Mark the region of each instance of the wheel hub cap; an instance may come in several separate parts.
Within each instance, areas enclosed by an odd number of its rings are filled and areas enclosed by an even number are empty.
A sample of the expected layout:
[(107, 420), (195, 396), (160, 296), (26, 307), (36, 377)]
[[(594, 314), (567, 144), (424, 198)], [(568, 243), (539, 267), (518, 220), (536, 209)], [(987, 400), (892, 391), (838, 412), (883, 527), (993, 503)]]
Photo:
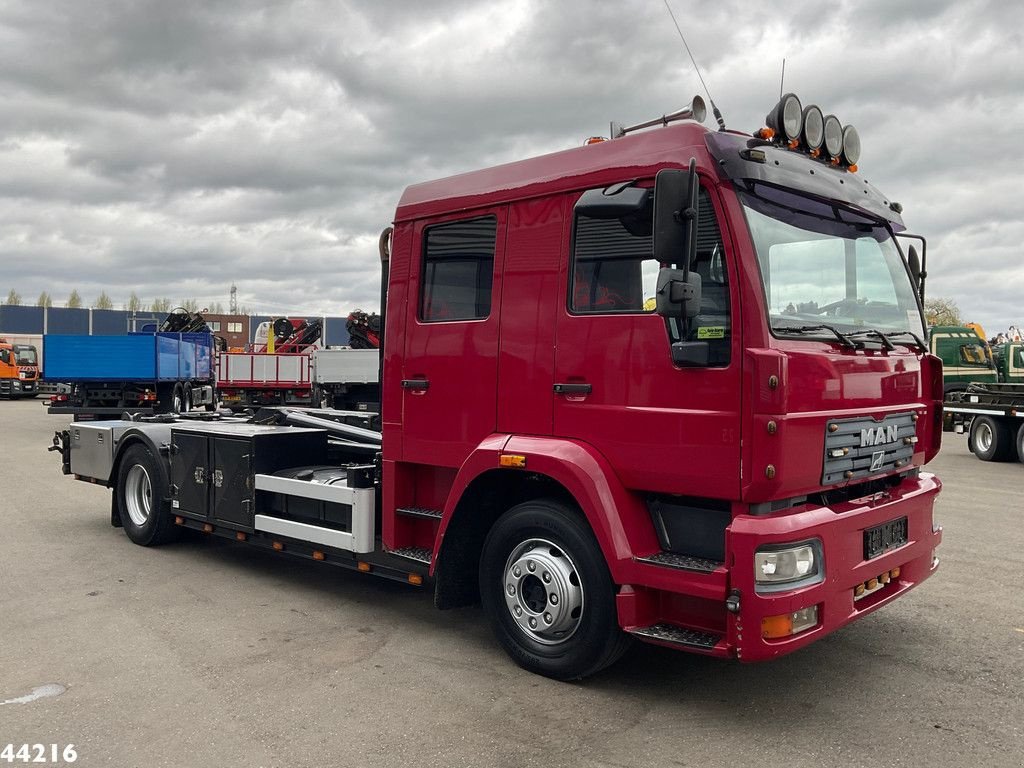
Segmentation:
[(533, 640), (548, 645), (555, 645), (569, 639), (578, 628), (584, 602), (584, 596), (579, 575), (571, 559), (551, 542), (540, 539), (531, 539), (514, 548), (507, 561), (504, 574), (504, 591), (506, 603), (512, 618), (522, 631)]

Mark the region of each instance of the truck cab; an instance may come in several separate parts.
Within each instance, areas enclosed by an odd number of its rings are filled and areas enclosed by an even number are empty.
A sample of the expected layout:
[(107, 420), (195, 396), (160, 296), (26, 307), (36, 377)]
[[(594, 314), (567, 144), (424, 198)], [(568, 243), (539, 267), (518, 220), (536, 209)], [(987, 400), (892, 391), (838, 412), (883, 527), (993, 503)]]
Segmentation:
[(944, 386), (944, 393), (964, 391), (969, 383), (996, 383), (999, 379), (992, 352), (986, 340), (980, 337), (973, 328), (964, 326), (932, 326), (929, 332), (930, 351), (942, 361)]
[[(718, 131), (686, 121), (550, 155), (408, 188), (398, 204), (390, 252), (383, 371), (383, 542), (388, 550), (420, 552), (439, 578), (439, 603), (469, 600), (478, 567), (482, 599), (509, 651), (543, 667), (580, 624), (547, 611), (552, 599), (575, 600), (572, 588), (545, 594), (520, 566), (550, 541), (542, 533), (566, 516), (579, 515), (592, 532), (614, 586), (617, 621), (623, 629), (652, 642), (752, 660), (784, 654), (893, 599), (932, 573), (940, 534), (931, 517), (939, 482), (921, 469), (939, 450), (943, 368), (927, 349), (916, 273), (895, 236), (904, 229), (899, 206), (860, 177), (849, 159), (823, 160), (800, 142)], [(518, 530), (500, 524), (511, 506), (534, 503)]]
[(1024, 343), (1018, 342), (1005, 342), (997, 344), (992, 347), (993, 361), (997, 370), (999, 383), (1024, 384)]
[(26, 344), (10, 343), (5, 339), (0, 339), (0, 396), (15, 398), (20, 397), (35, 397), (39, 390), (39, 362), (37, 350), (34, 346)]

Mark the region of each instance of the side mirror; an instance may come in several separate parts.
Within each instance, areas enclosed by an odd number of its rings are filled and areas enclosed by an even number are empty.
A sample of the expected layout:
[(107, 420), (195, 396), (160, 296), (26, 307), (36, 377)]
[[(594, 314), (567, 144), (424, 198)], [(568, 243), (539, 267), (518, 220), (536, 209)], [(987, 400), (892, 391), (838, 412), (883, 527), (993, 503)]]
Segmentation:
[(617, 185), (604, 189), (593, 189), (585, 191), (573, 208), (576, 213), (590, 217), (603, 219), (620, 218), (637, 212), (643, 209), (647, 202), (649, 194), (649, 189), (630, 186)]
[(676, 169), (662, 169), (657, 173), (655, 187), (654, 233), (654, 256), (661, 264), (675, 264), (687, 270), (696, 249), (698, 181), (695, 159), (691, 159), (689, 172)]
[(702, 284), (700, 275), (686, 270), (664, 267), (659, 270), (655, 294), (657, 314), (668, 317), (691, 319), (698, 314), (702, 295)]
[(908, 264), (916, 289), (922, 300), (924, 300), (923, 289), (923, 283), (924, 273), (922, 269), (921, 262), (916, 249), (913, 245), (910, 245), (908, 251)]
[(710, 358), (710, 344), (706, 341), (680, 341), (672, 344), (671, 349), (672, 362), (676, 365), (682, 367), (708, 367)]

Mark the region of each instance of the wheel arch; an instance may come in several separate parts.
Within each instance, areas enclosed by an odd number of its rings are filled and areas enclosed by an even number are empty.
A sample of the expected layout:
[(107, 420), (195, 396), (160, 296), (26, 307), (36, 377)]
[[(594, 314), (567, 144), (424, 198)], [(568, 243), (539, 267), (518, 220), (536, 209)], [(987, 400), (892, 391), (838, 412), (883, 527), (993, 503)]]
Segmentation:
[(117, 527), (121, 527), (121, 523), (118, 505), (118, 477), (126, 454), (130, 448), (136, 445), (144, 445), (151, 451), (156, 458), (166, 487), (170, 489), (170, 480), (169, 463), (165, 456), (165, 451), (161, 451), (161, 446), (170, 442), (170, 427), (163, 425), (151, 425), (151, 430), (144, 431), (137, 429), (131, 429), (126, 431), (118, 442), (107, 483), (112, 492), (111, 499), (111, 524)]
[[(551, 498), (579, 510), (593, 532), (614, 581), (622, 583), (622, 564), (629, 562), (636, 551), (658, 549), (657, 538), (649, 514), (640, 498), (623, 487), (606, 460), (589, 445), (575, 441), (530, 437), (512, 437), (496, 452), (493, 444), (477, 451), (465, 462), (456, 479), (435, 541), (432, 573), (435, 577), (435, 602), (440, 609), (472, 604), (477, 600), (479, 559), (487, 533), (502, 514), (517, 504), (534, 499)], [(502, 454), (524, 455), (527, 461), (524, 469), (498, 468), (498, 457)]]

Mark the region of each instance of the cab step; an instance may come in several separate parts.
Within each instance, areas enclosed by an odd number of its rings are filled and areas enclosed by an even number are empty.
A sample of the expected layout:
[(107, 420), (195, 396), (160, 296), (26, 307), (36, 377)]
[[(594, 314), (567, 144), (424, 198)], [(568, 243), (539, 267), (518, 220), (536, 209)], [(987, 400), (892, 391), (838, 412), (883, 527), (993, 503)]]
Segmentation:
[(644, 640), (650, 640), (661, 644), (710, 651), (722, 640), (722, 635), (701, 630), (690, 629), (668, 624), (661, 623), (645, 627), (640, 627), (628, 630), (629, 634)]
[(424, 547), (405, 547), (386, 551), (389, 554), (408, 559), (426, 565), (430, 565), (432, 560), (432, 551)]
[(663, 551), (652, 555), (633, 558), (636, 562), (683, 570), (711, 573), (725, 564), (714, 560)]
[(422, 507), (397, 507), (396, 514), (410, 517), (414, 517), (438, 520), (442, 519), (442, 510), (438, 510)]

